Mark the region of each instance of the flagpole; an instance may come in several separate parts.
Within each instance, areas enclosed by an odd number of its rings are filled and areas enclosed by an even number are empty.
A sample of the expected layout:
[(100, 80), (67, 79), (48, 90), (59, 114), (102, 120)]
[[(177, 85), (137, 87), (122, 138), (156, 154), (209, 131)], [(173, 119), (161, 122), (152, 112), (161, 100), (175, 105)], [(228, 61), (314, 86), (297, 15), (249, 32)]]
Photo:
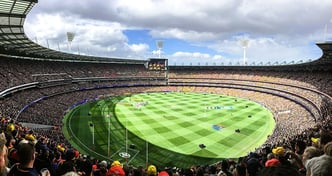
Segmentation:
[(47, 48), (51, 48), (49, 46), (49, 42), (47, 38), (46, 40), (47, 44)]
[(148, 166), (148, 142), (146, 140), (146, 169)]
[(324, 33), (324, 37), (323, 41), (325, 42), (326, 41), (326, 37), (327, 29), (328, 28), (327, 24), (325, 24)]
[(108, 158), (110, 155), (110, 116), (108, 113), (107, 115), (109, 123), (108, 132)]
[[(125, 126), (126, 130), (125, 133), (126, 137), (125, 142), (125, 146), (126, 154), (128, 155), (128, 131), (127, 127), (128, 129), (127, 124), (127, 115), (126, 118), (126, 128)], [(126, 162), (127, 165), (128, 163), (128, 157), (126, 159), (127, 164)]]
[(93, 123), (92, 130), (92, 143), (94, 146), (94, 125)]
[(90, 127), (92, 127), (92, 146), (94, 149), (94, 125), (92, 121), (90, 124)]

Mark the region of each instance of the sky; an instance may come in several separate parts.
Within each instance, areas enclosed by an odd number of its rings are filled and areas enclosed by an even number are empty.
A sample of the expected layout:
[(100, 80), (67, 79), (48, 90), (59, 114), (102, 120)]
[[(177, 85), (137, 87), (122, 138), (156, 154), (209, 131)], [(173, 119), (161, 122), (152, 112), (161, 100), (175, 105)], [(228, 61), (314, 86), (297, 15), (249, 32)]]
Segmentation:
[[(41, 45), (56, 50), (83, 55), (88, 55), (117, 58), (145, 60), (151, 58), (165, 58), (169, 60), (169, 65), (242, 65), (246, 63), (247, 65), (297, 63), (318, 59), (322, 54), (321, 50), (315, 44), (319, 42), (332, 41), (332, 0), (310, 0), (75, 0), (60, 1), (56, 0), (39, 0), (26, 18), (24, 30), (29, 38)], [(67, 33), (74, 33), (73, 41), (68, 42)]]

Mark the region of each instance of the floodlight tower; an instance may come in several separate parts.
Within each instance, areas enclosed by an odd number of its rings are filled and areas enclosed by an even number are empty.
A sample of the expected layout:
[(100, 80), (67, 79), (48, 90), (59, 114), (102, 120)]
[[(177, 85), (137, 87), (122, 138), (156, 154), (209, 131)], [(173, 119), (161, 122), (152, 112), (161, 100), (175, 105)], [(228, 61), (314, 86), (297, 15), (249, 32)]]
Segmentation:
[(75, 33), (71, 32), (67, 32), (67, 36), (68, 46), (69, 51), (71, 51), (71, 43), (73, 40), (75, 36)]
[[(326, 42), (327, 38), (328, 26), (328, 24), (325, 24), (324, 31), (324, 37), (323, 42)], [(332, 23), (332, 18), (330, 21), (331, 25)]]
[(248, 47), (249, 41), (248, 39), (242, 39), (241, 41), (241, 45), (243, 48), (243, 65), (246, 65), (246, 48)]
[(161, 52), (163, 51), (161, 51), (163, 47), (163, 41), (162, 40), (158, 40), (156, 44), (157, 44), (158, 52), (158, 58), (161, 58)]

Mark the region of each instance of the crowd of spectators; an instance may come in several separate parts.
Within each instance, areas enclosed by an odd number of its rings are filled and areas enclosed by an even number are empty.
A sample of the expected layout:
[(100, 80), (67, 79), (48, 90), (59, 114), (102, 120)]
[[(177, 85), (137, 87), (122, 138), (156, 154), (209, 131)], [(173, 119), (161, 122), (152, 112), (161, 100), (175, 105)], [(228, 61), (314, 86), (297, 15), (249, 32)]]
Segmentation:
[(328, 176), (331, 172), (332, 148), (332, 124), (330, 121), (327, 126), (317, 126), (306, 130), (307, 134), (303, 134), (295, 137), (291, 140), (285, 141), (276, 146), (272, 146), (267, 144), (258, 150), (250, 153), (246, 156), (236, 159), (223, 159), (219, 162), (214, 164), (208, 164), (194, 165), (187, 168), (177, 168), (176, 166), (164, 167), (158, 167), (158, 163), (150, 164), (146, 166), (135, 166), (127, 165), (118, 161), (110, 161), (93, 159), (83, 154), (71, 147), (49, 137), (55, 134), (46, 133), (36, 130), (32, 130), (14, 122), (8, 119), (1, 118), (0, 153), (0, 174), (3, 175), (67, 175), (114, 175), (123, 176), (127, 175), (138, 176), (147, 175), (151, 176), (164, 175), (172, 175), (176, 176), (180, 175), (193, 176), (214, 175), (221, 176), (228, 175), (232, 176), (279, 175), (301, 176), (307, 174)]
[[(129, 79), (125, 81), (90, 81), (31, 89), (14, 93), (10, 96), (1, 99), (0, 107), (1, 125), (7, 154), (0, 155), (0, 165), (2, 157), (8, 157), (9, 163), (0, 169), (1, 173), (6, 173), (10, 168), (15, 168), (9, 173), (18, 172), (21, 166), (16, 163), (25, 164), (26, 169), (34, 166), (35, 170), (30, 172), (50, 173), (50, 175), (62, 175), (66, 173), (85, 175), (111, 175), (115, 173), (130, 175), (207, 175), (254, 175), (277, 172), (285, 172), (296, 175), (303, 175), (307, 172), (313, 174), (317, 172), (314, 168), (313, 160), (309, 162), (311, 158), (324, 156), (325, 159), (331, 157), (332, 144), (327, 142), (332, 141), (331, 101), (318, 92), (323, 92), (328, 95), (332, 95), (330, 75), (322, 73), (309, 74), (289, 72), (233, 71), (207, 71), (175, 70), (170, 72), (168, 77), (171, 82), (182, 81), (193, 82), (228, 83), (239, 84), (237, 88), (231, 88), (177, 85), (161, 86), (150, 86), (150, 82)], [(159, 168), (157, 162), (150, 166), (129, 166), (113, 161), (100, 161), (81, 154), (70, 145), (63, 136), (61, 130), (61, 120), (65, 112), (73, 105), (85, 99), (93, 99), (99, 96), (115, 96), (130, 93), (148, 92), (152, 91), (180, 91), (207, 92), (245, 98), (255, 101), (267, 107), (273, 112), (276, 123), (274, 133), (267, 137), (266, 144), (242, 158), (235, 159), (225, 159), (212, 165), (200, 165), (187, 168), (178, 168), (171, 166), (164, 168)], [(134, 77), (161, 77), (166, 75), (160, 72), (156, 73), (147, 71), (142, 65), (120, 65), (46, 62), (0, 58), (0, 77), (3, 81), (0, 87), (0, 92), (14, 86), (37, 81), (48, 81), (56, 79), (69, 79), (93, 77), (113, 78)], [(241, 89), (241, 86), (257, 86), (256, 90), (260, 90), (266, 87), (281, 90), (286, 90), (309, 100), (320, 108), (325, 118), (315, 119), (309, 111), (299, 104), (277, 95), (277, 91), (264, 92), (260, 91)], [(22, 122), (50, 125), (50, 128), (38, 128), (30, 129), (22, 125)], [(303, 161), (302, 156), (309, 146), (316, 147), (311, 150), (317, 152)], [(23, 149), (36, 151), (36, 155), (26, 158), (21, 155)], [(290, 94), (286, 95), (303, 102), (309, 106), (309, 103)], [(30, 105), (24, 111), (20, 112), (25, 105)], [(32, 143), (33, 148), (28, 147)], [(113, 166), (119, 166), (115, 170)], [(122, 85), (123, 87), (112, 87)], [(135, 86), (140, 84), (145, 86)]]
[(111, 78), (128, 77), (153, 77), (153, 78), (165, 76), (163, 72), (149, 71), (141, 64), (106, 64), (98, 63), (62, 62), (58, 62), (30, 60), (10, 58), (0, 57), (0, 77), (1, 81), (0, 88), (1, 91), (11, 87), (33, 82), (38, 81), (44, 81), (62, 79), (78, 78), (97, 77)]

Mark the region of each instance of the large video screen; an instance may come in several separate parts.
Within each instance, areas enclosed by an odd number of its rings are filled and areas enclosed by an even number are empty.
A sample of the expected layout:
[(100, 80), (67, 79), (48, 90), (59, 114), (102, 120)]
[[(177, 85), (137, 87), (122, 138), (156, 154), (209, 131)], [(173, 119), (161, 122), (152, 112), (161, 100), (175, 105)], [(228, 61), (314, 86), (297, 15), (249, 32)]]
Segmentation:
[(160, 71), (165, 70), (167, 69), (166, 64), (166, 60), (164, 59), (150, 59), (149, 63), (148, 64), (148, 70)]

